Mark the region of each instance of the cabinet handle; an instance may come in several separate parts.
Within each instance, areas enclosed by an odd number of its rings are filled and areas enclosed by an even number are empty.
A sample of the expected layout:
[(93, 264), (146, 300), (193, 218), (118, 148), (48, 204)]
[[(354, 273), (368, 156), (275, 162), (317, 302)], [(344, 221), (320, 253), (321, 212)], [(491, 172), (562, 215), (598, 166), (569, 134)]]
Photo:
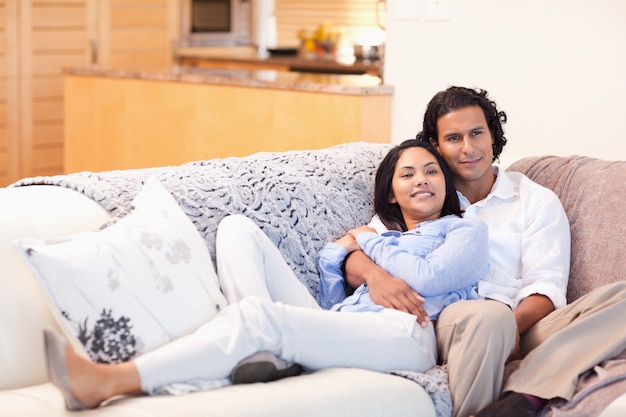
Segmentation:
[(98, 42), (95, 38), (90, 40), (91, 60), (91, 68), (95, 70), (96, 69), (98, 69)]

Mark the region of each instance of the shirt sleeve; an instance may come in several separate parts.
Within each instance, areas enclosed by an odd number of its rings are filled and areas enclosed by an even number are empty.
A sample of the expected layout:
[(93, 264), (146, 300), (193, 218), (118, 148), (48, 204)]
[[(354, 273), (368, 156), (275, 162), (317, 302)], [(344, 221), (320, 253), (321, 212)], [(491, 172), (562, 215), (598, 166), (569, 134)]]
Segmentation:
[(344, 281), (343, 274), (341, 268), (343, 262), (348, 253), (346, 249), (340, 245), (330, 242), (325, 245), (317, 254), (317, 258), (320, 280), (320, 304), (323, 309), (329, 309), (334, 305), (340, 302), (345, 298)]
[(515, 307), (525, 298), (534, 294), (544, 295), (550, 299), (556, 308), (564, 306), (566, 302), (566, 292), (569, 275), (570, 253), (570, 229), (568, 219), (561, 203), (557, 196), (550, 190), (543, 188), (542, 191), (533, 190), (524, 196), (527, 200), (526, 206), (527, 222), (522, 238), (521, 257), (522, 269), (521, 273), (522, 287), (518, 292), (514, 301)]
[(399, 238), (391, 236), (382, 236), (368, 232), (360, 233), (357, 237), (357, 241), (365, 253), (377, 264), (386, 270), (393, 276), (404, 279), (412, 288), (422, 295), (427, 296), (437, 296), (473, 284), (485, 276), (488, 270), (488, 233), (486, 225), (478, 219), (461, 219), (457, 222), (449, 223), (443, 243), (423, 258), (413, 254), (408, 250), (397, 245)]

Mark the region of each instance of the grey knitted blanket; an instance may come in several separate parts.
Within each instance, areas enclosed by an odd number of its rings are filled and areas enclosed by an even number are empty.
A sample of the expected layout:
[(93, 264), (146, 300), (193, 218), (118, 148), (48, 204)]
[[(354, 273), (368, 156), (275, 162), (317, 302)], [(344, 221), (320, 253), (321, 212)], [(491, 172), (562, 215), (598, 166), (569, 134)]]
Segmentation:
[[(314, 151), (266, 152), (240, 158), (236, 157), (193, 162), (178, 166), (101, 172), (82, 172), (74, 174), (23, 179), (11, 186), (24, 186), (38, 184), (61, 186), (75, 190), (94, 200), (116, 217), (124, 216), (132, 209), (131, 202), (146, 180), (154, 175), (172, 194), (203, 236), (215, 263), (215, 235), (220, 220), (230, 214), (244, 214), (260, 226), (279, 249), (290, 266), (315, 297), (319, 299), (319, 278), (316, 266), (316, 255), (325, 243), (336, 239), (352, 228), (368, 223), (373, 215), (373, 182), (377, 165), (392, 145), (357, 142)], [(412, 379), (424, 387), (433, 399), (439, 417), (451, 416), (451, 400), (445, 371), (437, 369), (425, 374), (397, 372), (402, 376)]]

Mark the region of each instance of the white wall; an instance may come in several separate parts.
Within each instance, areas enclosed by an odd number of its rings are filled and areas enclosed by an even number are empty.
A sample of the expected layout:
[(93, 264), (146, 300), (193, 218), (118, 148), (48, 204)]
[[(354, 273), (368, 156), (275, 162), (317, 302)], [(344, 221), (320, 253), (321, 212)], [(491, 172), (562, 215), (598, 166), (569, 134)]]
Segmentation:
[(501, 158), (503, 164), (523, 156), (549, 154), (564, 156), (582, 154), (612, 160), (626, 160), (626, 0), (452, 0), (452, 16), (450, 21), (427, 21), (424, 15), (424, 0), (420, 0), (420, 18), (416, 20), (394, 19), (394, 0), (388, 0), (386, 53), (384, 73), (385, 83), (395, 87), (392, 115), (392, 142), (396, 143), (414, 136), (419, 129), (426, 104), (435, 93), (452, 85), (485, 88), (510, 118), (504, 129), (509, 140)]

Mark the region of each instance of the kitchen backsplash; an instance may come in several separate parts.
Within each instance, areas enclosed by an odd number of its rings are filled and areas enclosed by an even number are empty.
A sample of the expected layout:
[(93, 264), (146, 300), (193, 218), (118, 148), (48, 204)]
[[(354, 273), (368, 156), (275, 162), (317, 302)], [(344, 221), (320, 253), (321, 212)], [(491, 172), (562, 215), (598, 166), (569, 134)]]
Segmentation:
[[(289, 47), (299, 46), (298, 32), (302, 30), (313, 31), (322, 23), (329, 22), (334, 26), (345, 28), (348, 37), (353, 41), (359, 43), (370, 43), (375, 44), (384, 41), (384, 31), (379, 27), (379, 23), (384, 26), (385, 8), (385, 2), (374, 0), (300, 0), (296, 2), (292, 0), (275, 0), (275, 10), (278, 46)], [(377, 6), (379, 15), (377, 22)]]

